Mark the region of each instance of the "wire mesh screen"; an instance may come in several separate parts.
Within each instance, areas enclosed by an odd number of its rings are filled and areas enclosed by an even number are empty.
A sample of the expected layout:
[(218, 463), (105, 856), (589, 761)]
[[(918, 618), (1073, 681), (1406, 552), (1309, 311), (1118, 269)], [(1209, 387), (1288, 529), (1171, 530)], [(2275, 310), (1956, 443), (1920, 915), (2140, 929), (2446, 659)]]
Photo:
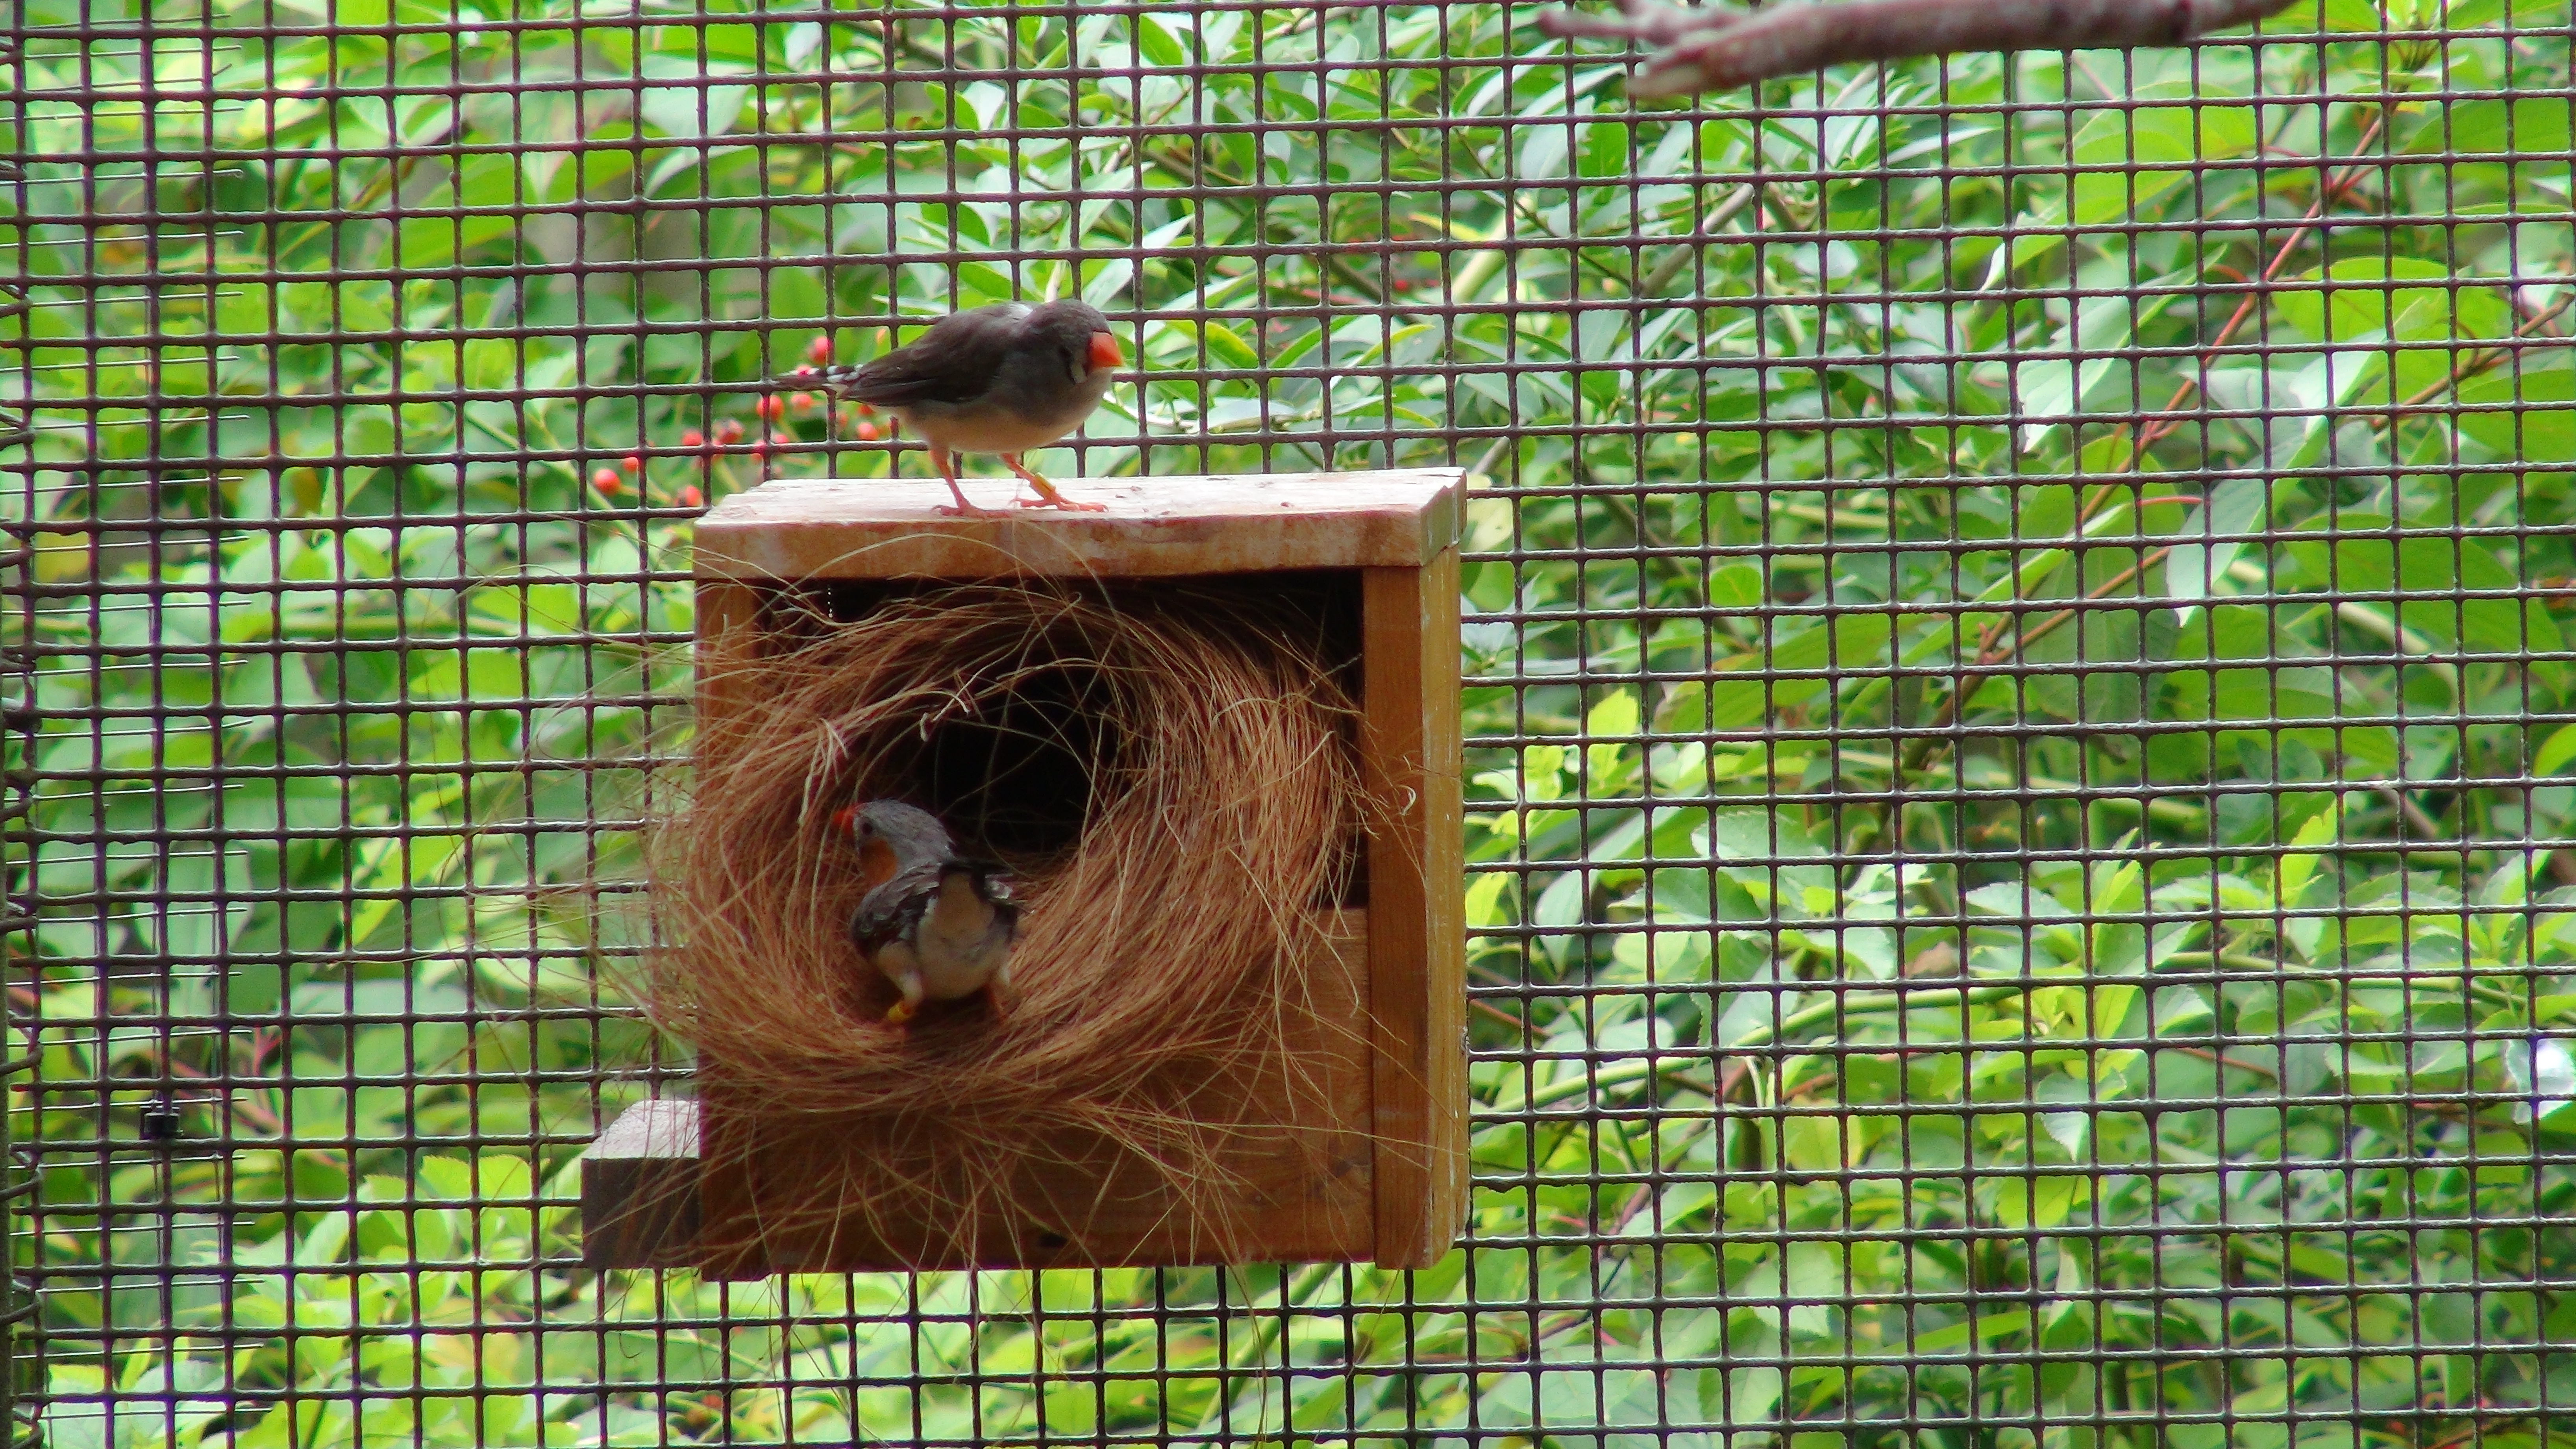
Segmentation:
[[(55, 1446), (1473, 1440), (1764, 1445), (2536, 1446), (2576, 1439), (2576, 552), (2569, 8), (2520, 0), (2327, 0), (2198, 50), (1954, 58), (1798, 78), (1672, 110), (1631, 107), (1618, 60), (1494, 4), (735, 5), (714, 0), (17, 0), (6, 36), (6, 606), (8, 1207), (24, 1304), (5, 1381)], [(1426, 1273), (1327, 1266), (705, 1280), (579, 1267), (573, 1159), (620, 1107), (690, 1080), (634, 1013), (637, 851), (660, 787), (685, 782), (692, 517), (764, 477), (924, 475), (919, 450), (778, 375), (873, 355), (956, 306), (1086, 296), (1112, 317), (1134, 367), (1057, 475), (1465, 465), (1474, 1196), (1466, 1246)]]

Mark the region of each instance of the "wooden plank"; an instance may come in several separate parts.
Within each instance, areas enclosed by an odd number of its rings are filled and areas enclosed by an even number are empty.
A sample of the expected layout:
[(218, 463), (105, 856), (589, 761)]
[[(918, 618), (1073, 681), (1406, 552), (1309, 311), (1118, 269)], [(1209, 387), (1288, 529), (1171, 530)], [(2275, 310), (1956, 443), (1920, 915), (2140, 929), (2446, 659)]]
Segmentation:
[(1387, 1267), (1426, 1267), (1446, 1253), (1463, 1225), (1466, 1207), (1466, 1103), (1464, 1049), (1463, 861), (1456, 551), (1448, 548), (1422, 569), (1369, 569), (1364, 572), (1363, 760), (1367, 789), (1382, 813), (1372, 829), (1367, 868), (1371, 924), (1368, 955), (1374, 1063), (1376, 1262)]
[(593, 1269), (678, 1267), (695, 1262), (701, 1217), (698, 1103), (685, 1100), (650, 1100), (630, 1105), (580, 1158), (583, 1264)]
[[(778, 479), (726, 499), (699, 521), (694, 538), (701, 578), (816, 580), (906, 577), (984, 579), (1016, 576), (1163, 577), (1304, 569), (1420, 566), (1458, 537), (1460, 470), (1444, 468), (1330, 474), (1074, 479), (1061, 484), (1070, 497), (1108, 505), (1103, 513), (1013, 509), (988, 517), (948, 518), (936, 511), (950, 496), (938, 480)], [(968, 491), (982, 505), (1007, 508), (1003, 483), (976, 480)]]
[(1458, 551), (1454, 543), (1435, 556), (1423, 572), (1423, 622), (1425, 642), (1424, 838), (1427, 856), (1426, 1034), (1422, 1068), (1432, 1109), (1433, 1182), (1415, 1262), (1425, 1267), (1442, 1257), (1466, 1227), (1470, 1187), (1463, 786), (1462, 650)]
[(759, 615), (763, 590), (741, 582), (701, 579), (695, 593), (696, 750), (701, 771), (710, 763), (720, 763), (725, 726), (738, 712), (738, 700), (759, 687), (750, 674), (760, 655)]

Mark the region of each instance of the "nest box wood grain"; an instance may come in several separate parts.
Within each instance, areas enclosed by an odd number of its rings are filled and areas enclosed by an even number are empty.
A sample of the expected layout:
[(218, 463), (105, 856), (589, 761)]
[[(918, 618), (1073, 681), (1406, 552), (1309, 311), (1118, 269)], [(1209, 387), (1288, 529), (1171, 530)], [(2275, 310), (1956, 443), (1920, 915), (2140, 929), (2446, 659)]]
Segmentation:
[[(1465, 1218), (1466, 1158), (1457, 554), (1460, 473), (1450, 469), (1343, 474), (1075, 480), (1068, 491), (1109, 510), (950, 518), (935, 511), (948, 494), (936, 481), (776, 480), (725, 501), (699, 523), (697, 551), (701, 739), (752, 689), (780, 598), (796, 591), (1062, 578), (1133, 587), (1251, 587), (1294, 574), (1300, 596), (1339, 592), (1356, 622), (1357, 763), (1371, 818), (1365, 822), (1364, 904), (1321, 908), (1329, 947), (1293, 964), (1318, 1011), (1365, 1023), (1366, 1031), (1292, 1033), (1289, 1061), (1204, 1093), (1207, 1112), (1230, 1129), (1239, 1194), (1223, 1241), (1161, 1209), (1156, 1189), (1070, 1160), (1027, 1165), (1023, 1203), (1049, 1231), (976, 1231), (974, 1256), (982, 1266), (1063, 1266), (1259, 1260), (1342, 1260), (1425, 1267), (1446, 1252)], [(801, 1200), (831, 1175), (811, 1170), (817, 1154), (869, 1152), (844, 1130), (827, 1139), (726, 1089), (723, 1062), (701, 1062), (699, 1103), (640, 1103), (585, 1159), (586, 1258), (597, 1266), (664, 1266), (688, 1261), (727, 1278), (777, 1271), (953, 1266), (952, 1229), (770, 1227), (833, 1221), (827, 1206)]]

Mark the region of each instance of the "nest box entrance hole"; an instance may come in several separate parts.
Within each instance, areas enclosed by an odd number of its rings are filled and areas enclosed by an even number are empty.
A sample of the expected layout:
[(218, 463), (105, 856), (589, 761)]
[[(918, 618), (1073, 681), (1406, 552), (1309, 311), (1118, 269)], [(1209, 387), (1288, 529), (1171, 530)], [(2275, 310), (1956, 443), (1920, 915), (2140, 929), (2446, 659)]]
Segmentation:
[[(1090, 811), (1116, 793), (1147, 742), (1133, 738), (1118, 724), (1109, 669), (1071, 631), (1061, 637), (1033, 636), (1024, 674), (1005, 695), (980, 695), (973, 703), (931, 719), (895, 755), (885, 789), (942, 817), (964, 849), (999, 861), (1023, 875), (1038, 875), (1061, 866), (1080, 842)], [(1344, 697), (1359, 698), (1362, 666), (1362, 577), (1356, 570), (1308, 570), (1251, 576), (1232, 575), (1097, 585), (1090, 596), (1114, 609), (1228, 623), (1275, 638), (1326, 664)], [(857, 622), (894, 600), (946, 587), (938, 582), (865, 580), (829, 583), (771, 612), (773, 639), (783, 647), (809, 628)], [(1331, 897), (1317, 906), (1358, 907), (1367, 903), (1367, 872), (1359, 867), (1362, 842), (1354, 836)], [(1356, 756), (1353, 722), (1345, 721), (1338, 747)]]

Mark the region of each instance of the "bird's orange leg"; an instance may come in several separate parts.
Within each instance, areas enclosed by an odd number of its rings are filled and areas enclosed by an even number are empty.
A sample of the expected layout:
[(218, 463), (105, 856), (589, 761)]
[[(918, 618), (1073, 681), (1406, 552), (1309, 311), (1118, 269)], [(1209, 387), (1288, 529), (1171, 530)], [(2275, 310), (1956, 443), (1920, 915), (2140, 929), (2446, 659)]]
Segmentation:
[(932, 452), (934, 461), (956, 500), (954, 506), (940, 506), (936, 511), (944, 516), (997, 516), (997, 511), (985, 509), (972, 504), (963, 492), (956, 476), (953, 454), (947, 449), (934, 446)]
[(1025, 465), (1019, 454), (1004, 454), (1003, 459), (1015, 474), (1030, 484), (1041, 496), (1037, 499), (1014, 499), (1020, 507), (1052, 507), (1070, 511), (1105, 512), (1108, 506), (1102, 503), (1075, 501), (1065, 496), (1046, 479)]

